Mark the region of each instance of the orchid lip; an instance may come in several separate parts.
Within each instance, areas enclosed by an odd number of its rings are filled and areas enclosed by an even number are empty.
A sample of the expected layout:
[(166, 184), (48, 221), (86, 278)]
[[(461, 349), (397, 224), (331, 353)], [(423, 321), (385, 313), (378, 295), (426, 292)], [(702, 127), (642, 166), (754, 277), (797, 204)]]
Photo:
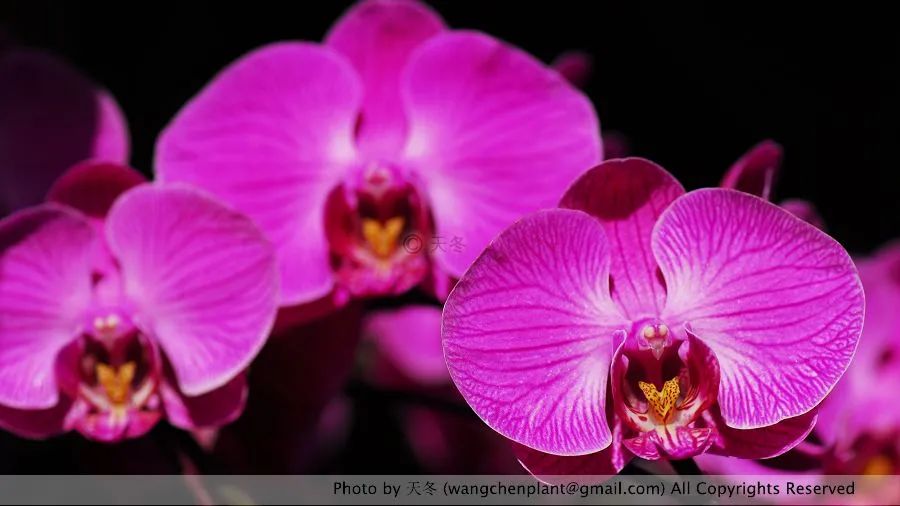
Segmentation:
[(72, 393), (76, 398), (86, 402), (87, 410), (82, 420), (78, 421), (79, 430), (92, 437), (91, 428), (97, 426), (92, 420), (98, 417), (107, 417), (115, 425), (126, 425), (135, 411), (146, 411), (155, 412), (158, 406), (154, 401), (161, 379), (160, 358), (147, 337), (135, 326), (125, 312), (105, 308), (95, 312), (87, 318), (89, 323), (78, 343), (78, 351), (74, 363), (70, 365), (76, 369), (77, 389)]
[(715, 401), (709, 398), (710, 388), (703, 383), (711, 381), (697, 365), (697, 351), (692, 351), (686, 340), (677, 339), (666, 324), (659, 321), (651, 320), (637, 324), (630, 340), (623, 345), (620, 358), (618, 384), (620, 412), (633, 429), (641, 432), (668, 427), (688, 426), (697, 420), (704, 409)]
[(332, 190), (326, 203), (326, 232), (331, 252), (331, 263), (340, 287), (353, 296), (381, 295), (402, 293), (423, 280), (428, 271), (428, 250), (425, 243), (430, 240), (432, 225), (423, 194), (406, 171), (398, 166), (382, 162), (372, 162), (353, 172), (347, 180)]

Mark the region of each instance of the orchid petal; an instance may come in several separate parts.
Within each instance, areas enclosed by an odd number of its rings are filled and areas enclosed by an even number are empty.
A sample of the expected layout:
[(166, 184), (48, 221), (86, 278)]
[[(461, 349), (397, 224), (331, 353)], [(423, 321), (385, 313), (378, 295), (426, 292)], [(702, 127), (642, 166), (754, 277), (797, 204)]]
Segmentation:
[(282, 306), (311, 301), (327, 294), (333, 285), (324, 226), (324, 208), (327, 195), (339, 182), (356, 156), (353, 141), (353, 131), (361, 100), (361, 88), (354, 70), (334, 50), (308, 43), (278, 43), (256, 50), (225, 69), (181, 111), (159, 138), (156, 155), (157, 175), (164, 182), (178, 181), (190, 183), (205, 189), (252, 218), (277, 248), (282, 280)]
[(685, 192), (676, 179), (658, 165), (640, 158), (627, 159), (606, 161), (582, 175), (567, 191), (560, 202), (560, 207), (580, 210), (592, 215), (602, 223), (610, 244), (611, 263), (610, 272), (613, 297), (630, 320), (659, 315), (665, 300), (665, 287), (659, 278), (657, 265), (650, 249), (651, 232), (658, 218), (668, 205)]
[(364, 99), (362, 105), (361, 119), (357, 132), (357, 142), (361, 151), (372, 157), (391, 156), (400, 152), (406, 139), (407, 125), (400, 94), (400, 77), (413, 51), (426, 40), (445, 29), (443, 22), (437, 14), (424, 4), (415, 1), (377, 0), (367, 0), (352, 6), (335, 24), (325, 39), (325, 44), (343, 54), (353, 66), (359, 75), (364, 87)]
[(663, 426), (659, 429), (641, 433), (637, 436), (623, 441), (624, 446), (637, 456), (649, 460), (656, 460), (662, 458), (679, 460), (693, 457), (705, 453), (713, 443), (715, 434), (711, 428), (680, 426)]
[(17, 409), (0, 406), (0, 428), (14, 433), (19, 436), (34, 439), (44, 439), (65, 432), (64, 422), (66, 415), (72, 404), (70, 400), (64, 398), (55, 406), (47, 409), (27, 410)]
[(60, 203), (76, 209), (88, 216), (94, 218), (104, 218), (118, 197), (127, 190), (147, 181), (145, 177), (135, 170), (128, 166), (110, 162), (92, 160), (77, 164), (61, 175), (54, 183), (48, 193), (47, 200)]
[(69, 65), (45, 52), (26, 49), (12, 49), (0, 55), (0, 161), (0, 213), (40, 203), (53, 181), (69, 167), (85, 159), (94, 158), (123, 163), (128, 158), (128, 136), (125, 121), (113, 98)]
[(125, 292), (137, 307), (136, 324), (158, 341), (171, 363), (181, 391), (190, 396), (201, 395), (225, 384), (245, 368), (263, 345), (275, 319), (278, 286), (275, 259), (271, 246), (247, 218), (223, 206), (204, 194), (190, 188), (142, 185), (122, 196), (112, 208), (107, 219), (107, 240), (114, 255), (120, 262)]
[(861, 332), (864, 303), (862, 288), (854, 265), (846, 251), (829, 236), (780, 208), (757, 197), (732, 190), (708, 189), (689, 193), (672, 204), (659, 220), (653, 235), (653, 250), (667, 283), (667, 306), (662, 319), (671, 323), (684, 322), (716, 353), (721, 373), (718, 401), (726, 424), (739, 430), (764, 427), (808, 412), (826, 396), (849, 365)]
[(717, 423), (717, 439), (709, 452), (745, 459), (762, 459), (776, 457), (788, 451), (798, 445), (812, 430), (816, 423), (817, 413), (815, 409), (802, 415), (784, 420), (776, 424), (761, 428), (745, 430), (732, 428), (723, 423)]
[(458, 277), (494, 236), (521, 216), (539, 209), (552, 207), (568, 185), (579, 173), (603, 159), (598, 122), (591, 103), (559, 75), (527, 54), (486, 35), (470, 32), (448, 32), (431, 38), (416, 52), (409, 64), (403, 84), (411, 134), (406, 145), (406, 161), (424, 180), (436, 224), (436, 235), (462, 244), (461, 248), (445, 248), (436, 252), (437, 263), (449, 274)]
[(577, 456), (561, 456), (544, 453), (519, 444), (513, 444), (513, 450), (520, 463), (529, 473), (545, 482), (549, 481), (554, 477), (587, 476), (606, 476), (617, 475), (633, 457), (622, 445), (621, 425), (615, 422), (613, 430), (613, 441), (607, 448), (596, 453)]
[(609, 446), (611, 436), (605, 412), (608, 370), (613, 350), (612, 335), (624, 322), (609, 296), (608, 278), (609, 244), (600, 224), (583, 212), (567, 210), (549, 210), (530, 215), (500, 234), (467, 271), (450, 295), (444, 309), (442, 334), (445, 355), (452, 380), (476, 413), (493, 429), (510, 439), (540, 451), (560, 455), (580, 455), (599, 451)]
[(246, 378), (244, 374), (240, 374), (224, 385), (205, 394), (194, 397), (188, 397), (183, 395), (172, 385), (164, 381), (160, 386), (161, 398), (165, 409), (166, 417), (172, 425), (187, 430), (202, 428), (220, 427), (236, 420), (243, 410), (247, 397), (247, 389)]
[(59, 400), (55, 370), (57, 357), (62, 348), (78, 336), (91, 298), (91, 268), (93, 245), (96, 235), (87, 220), (73, 211), (49, 204), (17, 212), (0, 222), (0, 404), (11, 408), (42, 409), (55, 407)]

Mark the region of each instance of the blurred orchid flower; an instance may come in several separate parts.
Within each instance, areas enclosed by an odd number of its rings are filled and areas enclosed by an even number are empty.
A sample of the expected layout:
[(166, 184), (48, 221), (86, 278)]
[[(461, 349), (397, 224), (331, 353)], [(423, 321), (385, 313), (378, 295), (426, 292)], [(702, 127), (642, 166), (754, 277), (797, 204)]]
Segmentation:
[(856, 261), (866, 293), (866, 316), (863, 334), (854, 362), (831, 396), (823, 403), (815, 434), (833, 452), (825, 461), (825, 472), (849, 474), (900, 474), (900, 409), (895, 401), (894, 392), (883, 386), (900, 384), (900, 319), (897, 308), (900, 303), (900, 243), (894, 241), (871, 257)]
[(250, 220), (194, 189), (176, 186), (162, 187), (141, 183), (141, 176), (125, 166), (89, 161), (68, 171), (51, 189), (52, 202), (16, 212), (0, 222), (0, 426), (23, 436), (40, 438), (74, 429), (92, 439), (110, 442), (143, 435), (162, 417), (185, 429), (219, 425), (234, 419), (243, 408), (246, 392), (243, 371), (265, 341), (276, 313), (278, 289), (277, 269), (273, 249)]
[(24, 207), (41, 203), (52, 183), (68, 169), (78, 163), (90, 158), (123, 164), (128, 159), (129, 143), (126, 121), (112, 96), (66, 63), (46, 52), (11, 46), (0, 50), (0, 216)]
[[(783, 148), (777, 143), (768, 139), (757, 144), (735, 162), (726, 173), (721, 183), (722, 187), (735, 189), (758, 196), (766, 200), (771, 200), (780, 171), (783, 157)], [(813, 205), (807, 201), (799, 199), (790, 199), (779, 203), (781, 207), (818, 228), (824, 229), (824, 222)]]
[(323, 44), (285, 41), (258, 49), (226, 68), (177, 115), (158, 140), (156, 155), (157, 175), (163, 182), (182, 181), (203, 187), (250, 216), (276, 245), (281, 273), (281, 305), (286, 306), (309, 302), (331, 294), (338, 306), (352, 297), (396, 295), (422, 283), (442, 300), (449, 288), (449, 277), (458, 277), (495, 234), (525, 213), (550, 205), (578, 173), (602, 158), (598, 121), (590, 101), (553, 70), (520, 50), (479, 32), (447, 30), (438, 15), (417, 1), (368, 0), (352, 7), (332, 28)]
[(862, 326), (864, 297), (855, 267), (843, 248), (823, 232), (755, 196), (726, 189), (704, 189), (685, 194), (680, 184), (663, 169), (643, 159), (606, 161), (579, 178), (563, 197), (560, 208), (529, 215), (499, 235), (472, 265), (448, 298), (443, 315), (443, 345), (451, 377), (474, 411), (498, 432), (519, 444), (521, 462), (533, 475), (616, 473), (633, 454), (646, 459), (681, 459), (708, 452), (747, 458), (771, 457), (789, 450), (808, 434), (816, 419), (815, 409), (850, 364)]
[(777, 459), (738, 464), (727, 458), (705, 456), (698, 462), (705, 471), (721, 474), (759, 474), (808, 472), (819, 474), (868, 474), (887, 475), (900, 473), (900, 409), (895, 409), (894, 393), (883, 386), (900, 382), (900, 340), (896, 331), (900, 322), (896, 309), (900, 298), (900, 243), (895, 242), (883, 248), (871, 257), (855, 261), (866, 293), (866, 308), (865, 323), (858, 350), (849, 369), (819, 409), (819, 420), (810, 438), (795, 450)]

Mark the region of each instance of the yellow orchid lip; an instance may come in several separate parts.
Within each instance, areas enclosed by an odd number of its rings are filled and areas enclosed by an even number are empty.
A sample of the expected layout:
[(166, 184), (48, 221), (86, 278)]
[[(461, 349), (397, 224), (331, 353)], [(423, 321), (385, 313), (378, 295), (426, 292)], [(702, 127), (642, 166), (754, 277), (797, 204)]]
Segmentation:
[(118, 367), (100, 363), (96, 365), (95, 371), (98, 383), (102, 388), (110, 402), (114, 405), (123, 405), (128, 401), (131, 391), (131, 385), (136, 373), (136, 363), (130, 361)]
[(680, 393), (679, 379), (676, 377), (665, 382), (661, 391), (657, 390), (655, 385), (639, 380), (638, 385), (654, 411), (661, 421), (665, 422), (674, 409)]
[(389, 257), (395, 252), (399, 245), (399, 239), (405, 225), (405, 218), (398, 216), (394, 216), (383, 223), (374, 219), (366, 218), (362, 220), (362, 235), (372, 252), (378, 257), (384, 259)]

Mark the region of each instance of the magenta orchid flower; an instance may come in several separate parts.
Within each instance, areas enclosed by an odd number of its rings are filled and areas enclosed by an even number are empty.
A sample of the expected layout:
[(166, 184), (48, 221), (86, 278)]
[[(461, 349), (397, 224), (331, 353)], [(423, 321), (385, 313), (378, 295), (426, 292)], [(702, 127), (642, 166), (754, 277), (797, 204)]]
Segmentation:
[(853, 474), (900, 474), (900, 411), (892, 391), (884, 386), (900, 383), (900, 319), (897, 308), (900, 303), (900, 243), (894, 242), (878, 252), (872, 257), (858, 261), (860, 276), (866, 291), (867, 308), (864, 330), (854, 362), (831, 396), (823, 404), (815, 434), (834, 453), (826, 462), (826, 472)]
[(281, 305), (305, 303), (332, 294), (339, 304), (352, 297), (399, 294), (423, 282), (442, 298), (448, 289), (448, 277), (458, 277), (494, 235), (523, 214), (550, 205), (579, 172), (602, 158), (598, 121), (590, 102), (553, 70), (527, 54), (483, 33), (447, 30), (439, 17), (424, 5), (410, 1), (369, 0), (352, 7), (329, 32), (324, 44), (285, 41), (258, 49), (226, 68), (178, 114), (160, 137), (156, 151), (157, 174), (161, 181), (180, 181), (203, 187), (253, 218), (277, 247), (281, 276)]
[(679, 183), (663, 169), (641, 158), (607, 161), (583, 175), (564, 195), (560, 208), (529, 215), (499, 235), (466, 272), (448, 298), (443, 315), (443, 346), (451, 377), (471, 407), (490, 427), (518, 444), (523, 465), (534, 474), (607, 474), (619, 471), (632, 454), (647, 459), (681, 459), (708, 452), (748, 458), (770, 457), (787, 451), (807, 435), (816, 420), (816, 409), (846, 369), (855, 350), (862, 323), (864, 300), (856, 269), (844, 249), (829, 236), (785, 211), (754, 196), (726, 189), (704, 189), (685, 194)]
[(42, 202), (53, 181), (76, 163), (89, 159), (96, 159), (123, 164), (128, 158), (129, 144), (126, 122), (113, 97), (66, 63), (42, 51), (10, 47), (0, 49), (0, 215)]
[(140, 183), (141, 177), (129, 168), (103, 163), (90, 163), (73, 168), (51, 190), (53, 202), (19, 211), (0, 222), (0, 426), (25, 437), (45, 437), (74, 429), (95, 440), (112, 441), (144, 435), (162, 416), (175, 426), (189, 429), (223, 424), (237, 417), (247, 396), (243, 372), (264, 342), (277, 312), (277, 269), (273, 249), (250, 220), (196, 190), (179, 186), (161, 187)]

